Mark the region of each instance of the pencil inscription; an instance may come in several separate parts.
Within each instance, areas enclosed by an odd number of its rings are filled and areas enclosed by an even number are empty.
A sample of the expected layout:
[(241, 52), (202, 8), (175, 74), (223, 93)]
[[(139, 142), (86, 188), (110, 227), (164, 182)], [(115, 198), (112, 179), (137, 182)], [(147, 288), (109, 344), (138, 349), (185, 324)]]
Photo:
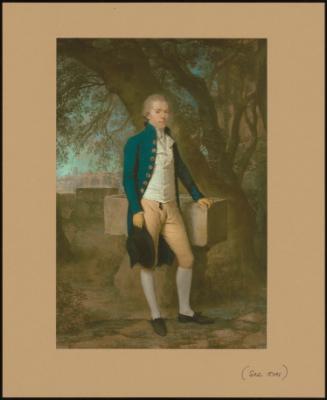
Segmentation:
[(244, 380), (251, 379), (272, 378), (284, 380), (287, 376), (288, 374), (288, 370), (287, 366), (284, 364), (279, 368), (266, 368), (258, 369), (250, 365), (248, 365), (242, 369), (241, 374), (242, 379)]

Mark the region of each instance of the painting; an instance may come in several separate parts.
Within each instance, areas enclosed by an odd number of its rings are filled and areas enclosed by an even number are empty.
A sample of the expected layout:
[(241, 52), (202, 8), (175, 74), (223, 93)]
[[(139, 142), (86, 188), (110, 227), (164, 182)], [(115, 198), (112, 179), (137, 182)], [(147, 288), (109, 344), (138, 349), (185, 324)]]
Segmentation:
[[(253, 349), (266, 349), (267, 288), (267, 40), (263, 38), (58, 38), (57, 42), (56, 111), (57, 173), (56, 226), (56, 306), (57, 348)], [(151, 250), (160, 260), (149, 268), (131, 258), (130, 245), (139, 220), (146, 233), (150, 233)], [(141, 259), (152, 254), (141, 238)], [(178, 233), (182, 225), (187, 237)], [(167, 160), (167, 169), (159, 169)]]

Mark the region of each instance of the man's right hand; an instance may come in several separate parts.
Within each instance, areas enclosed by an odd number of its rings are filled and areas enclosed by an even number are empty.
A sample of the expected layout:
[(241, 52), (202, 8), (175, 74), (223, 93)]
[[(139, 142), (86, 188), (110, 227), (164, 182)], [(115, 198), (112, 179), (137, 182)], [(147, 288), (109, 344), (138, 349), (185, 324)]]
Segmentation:
[(142, 227), (144, 223), (144, 216), (143, 212), (139, 212), (133, 215), (133, 225), (138, 226), (136, 227), (142, 228)]

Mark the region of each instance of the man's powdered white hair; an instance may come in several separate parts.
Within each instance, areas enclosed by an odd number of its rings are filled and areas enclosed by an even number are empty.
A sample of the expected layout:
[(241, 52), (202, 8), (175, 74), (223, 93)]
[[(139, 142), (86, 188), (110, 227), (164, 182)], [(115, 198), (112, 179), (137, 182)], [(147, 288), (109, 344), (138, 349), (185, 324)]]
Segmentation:
[(158, 101), (166, 102), (170, 109), (170, 104), (168, 100), (164, 95), (158, 94), (153, 94), (149, 96), (148, 96), (144, 102), (143, 104), (143, 108), (142, 113), (143, 117), (147, 120), (148, 119), (148, 115), (151, 109), (153, 102)]

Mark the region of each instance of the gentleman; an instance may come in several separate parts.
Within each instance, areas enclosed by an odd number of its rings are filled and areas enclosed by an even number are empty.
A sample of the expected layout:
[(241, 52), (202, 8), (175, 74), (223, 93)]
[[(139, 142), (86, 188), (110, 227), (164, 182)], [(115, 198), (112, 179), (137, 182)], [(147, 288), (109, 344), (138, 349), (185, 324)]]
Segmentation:
[[(129, 202), (128, 217), (128, 231), (130, 235), (134, 225), (139, 228), (145, 225), (153, 240), (155, 251), (155, 262), (153, 267), (165, 260), (169, 260), (169, 255), (173, 254), (177, 257), (178, 265), (176, 275), (176, 280), (179, 303), (179, 310), (178, 321), (204, 324), (213, 323), (212, 319), (193, 311), (189, 302), (194, 258), (181, 214), (178, 193), (177, 178), (180, 178), (192, 197), (196, 201), (203, 207), (210, 207), (213, 201), (207, 198), (199, 191), (178, 152), (177, 145), (171, 136), (166, 125), (169, 117), (169, 106), (165, 97), (160, 95), (151, 95), (144, 101), (143, 114), (146, 120), (146, 127), (142, 132), (128, 139), (124, 151), (124, 171), (123, 184)], [(155, 293), (153, 269), (141, 267), (141, 284), (151, 312), (153, 330), (158, 334), (164, 336), (167, 332), (164, 320), (161, 316)]]

